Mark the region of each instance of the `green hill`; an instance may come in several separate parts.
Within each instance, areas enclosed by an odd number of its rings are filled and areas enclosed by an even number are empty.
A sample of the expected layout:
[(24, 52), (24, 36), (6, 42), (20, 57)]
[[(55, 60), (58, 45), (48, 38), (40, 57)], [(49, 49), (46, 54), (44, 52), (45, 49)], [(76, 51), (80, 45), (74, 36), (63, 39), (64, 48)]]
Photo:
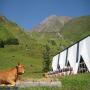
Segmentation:
[[(89, 31), (90, 25), (90, 16), (83, 16), (75, 18), (74, 18), (69, 21), (65, 24), (64, 25), (62, 28), (60, 28), (56, 26), (59, 31), (57, 31), (57, 33), (55, 28), (53, 28), (53, 31), (49, 32), (47, 32), (48, 30), (45, 31), (43, 28), (41, 31), (38, 31), (38, 27), (36, 30), (29, 32), (28, 33), (29, 37), (36, 41), (38, 41), (36, 42), (42, 46), (46, 44), (48, 44), (50, 48), (51, 58), (59, 52), (63, 50), (65, 48), (79, 40), (85, 37), (90, 34), (90, 29)], [(49, 27), (50, 30), (52, 30), (52, 28)], [(45, 23), (47, 23), (46, 21)], [(40, 28), (42, 28), (41, 26)], [(54, 24), (54, 21), (53, 22)]]
[[(25, 30), (21, 30), (23, 29), (19, 27), (16, 23), (9, 21), (6, 17), (2, 16), (0, 16), (0, 40), (4, 40), (3, 41), (10, 39), (14, 39), (14, 38), (18, 39), (19, 43), (18, 45), (5, 45), (5, 47), (4, 48), (0, 48), (0, 69), (3, 69), (8, 68), (12, 66), (14, 66), (19, 62), (23, 63), (25, 66), (25, 68), (27, 72), (26, 71), (25, 76), (29, 75), (33, 76), (31, 72), (38, 72), (38, 70), (41, 70), (41, 59), (39, 58), (42, 58), (38, 55), (41, 55), (41, 50), (40, 46), (41, 47), (35, 40), (30, 38), (24, 31)], [(33, 67), (32, 71), (30, 71), (30, 66), (32, 63)]]
[[(42, 24), (38, 26), (40, 27), (35, 28), (37, 27), (34, 28), (32, 32), (29, 33), (30, 37), (34, 39), (40, 43), (45, 44), (49, 42), (50, 45), (50, 42), (54, 41), (56, 44), (57, 45), (52, 45), (55, 46), (55, 50), (58, 48), (59, 51), (64, 49), (64, 48), (69, 46), (69, 45), (74, 43), (84, 37), (88, 35), (90, 35), (90, 16), (83, 16), (70, 19), (69, 16), (68, 18), (67, 16), (68, 20), (64, 17), (63, 16), (64, 20), (63, 21), (66, 20), (68, 21), (66, 22), (68, 23), (64, 23), (63, 27), (60, 22), (61, 20), (62, 22), (62, 19), (61, 17), (55, 16), (51, 16), (42, 21), (44, 23), (40, 23)], [(51, 44), (50, 47), (52, 47), (52, 46)], [(46, 28), (43, 28), (44, 27)]]
[(8, 38), (13, 38), (15, 37), (11, 34), (12, 33), (8, 31), (6, 27), (5, 29), (5, 24), (7, 23), (8, 25), (8, 23), (7, 19), (3, 16), (0, 16), (0, 39), (4, 40)]
[[(19, 43), (18, 45), (5, 45), (5, 47), (4, 48), (0, 48), (0, 69), (4, 69), (15, 65), (18, 62), (22, 62), (25, 66), (26, 71), (25, 76), (26, 77), (41, 77), (42, 73), (42, 57), (43, 49), (46, 44), (50, 47), (50, 51), (51, 59), (52, 61), (52, 57), (57, 53), (62, 50), (66, 47), (67, 47), (71, 44), (77, 41), (87, 35), (90, 34), (90, 29), (89, 31), (90, 25), (90, 16), (84, 16), (76, 18), (73, 19), (68, 22), (62, 27), (58, 27), (60, 23), (61, 26), (61, 23), (59, 22), (58, 21), (56, 26), (55, 22), (56, 24), (56, 19), (54, 16), (55, 20), (52, 16), (52, 20), (50, 21), (50, 26), (53, 24), (55, 27), (56, 28), (49, 27), (49, 29), (44, 29), (40, 30), (37, 28), (34, 30), (29, 32), (25, 32), (15, 23), (10, 21), (6, 18), (3, 16), (1, 16), (0, 19), (0, 40), (7, 40), (9, 38), (14, 38), (18, 39)], [(43, 22), (43, 23), (47, 23), (48, 19)], [(34, 66), (33, 67), (31, 70), (30, 65)], [(41, 24), (40, 28), (43, 28)], [(53, 20), (53, 21), (52, 23), (51, 21)], [(46, 27), (46, 24), (45, 25)]]
[(9, 21), (6, 17), (2, 16), (0, 16), (0, 39), (5, 40), (11, 38), (17, 38), (18, 39), (20, 44), (26, 43), (27, 45), (28, 39), (28, 38), (26, 34), (24, 32), (16, 23)]
[(61, 31), (60, 29), (60, 32), (66, 40), (66, 38), (72, 41), (73, 42), (77, 42), (75, 41), (79, 40), (84, 37), (88, 35), (90, 35), (90, 16), (80, 16), (82, 17), (78, 17), (71, 20), (66, 24), (64, 26), (62, 29)]

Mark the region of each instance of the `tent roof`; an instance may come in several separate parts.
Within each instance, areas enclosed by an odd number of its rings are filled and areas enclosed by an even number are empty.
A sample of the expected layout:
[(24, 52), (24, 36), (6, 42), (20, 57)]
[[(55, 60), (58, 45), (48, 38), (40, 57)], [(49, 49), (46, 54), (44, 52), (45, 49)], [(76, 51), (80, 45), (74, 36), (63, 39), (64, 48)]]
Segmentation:
[(88, 35), (86, 36), (80, 40), (71, 45), (67, 47), (63, 50), (56, 54), (59, 54), (69, 48), (76, 44), (89, 37), (90, 35)]

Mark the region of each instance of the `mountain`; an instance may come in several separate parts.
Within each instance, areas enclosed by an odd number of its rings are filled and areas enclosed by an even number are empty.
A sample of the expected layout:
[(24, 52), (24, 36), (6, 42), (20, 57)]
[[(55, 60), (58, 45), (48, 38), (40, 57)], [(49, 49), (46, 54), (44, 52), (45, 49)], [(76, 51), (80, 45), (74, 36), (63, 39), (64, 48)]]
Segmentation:
[[(29, 32), (25, 32), (22, 28), (15, 23), (9, 20), (5, 17), (4, 16), (0, 16), (0, 40), (6, 40), (9, 38), (17, 38), (19, 41), (19, 45), (7, 45), (3, 48), (0, 48), (0, 69), (6, 69), (4, 68), (13, 66), (19, 62), (23, 63), (25, 65), (25, 69), (26, 71), (25, 76), (30, 77), (38, 77), (42, 76), (42, 62), (43, 58), (42, 57), (43, 49), (46, 44), (50, 47), (50, 51), (51, 59), (52, 61), (52, 57), (62, 50), (66, 47), (67, 47), (73, 43), (86, 36), (89, 34), (90, 36), (90, 16), (84, 16), (73, 18), (72, 19), (68, 17), (54, 16), (47, 17), (44, 21), (42, 21), (38, 27), (33, 28), (33, 31)], [(33, 67), (30, 71), (30, 65), (34, 66)]]
[[(51, 46), (50, 47), (54, 46), (54, 49), (58, 49), (59, 51), (64, 49), (64, 48), (69, 46), (70, 45), (83, 38), (87, 36), (88, 35), (90, 35), (90, 16), (88, 15), (89, 16), (84, 16), (76, 17), (71, 19), (70, 17), (69, 20), (64, 17), (63, 18), (65, 19), (62, 19), (66, 22), (63, 24), (61, 24), (60, 20), (56, 18), (59, 18), (57, 17), (61, 18), (61, 15), (60, 17), (58, 16), (59, 17), (55, 16), (51, 16), (47, 18), (43, 21), (41, 23), (39, 26), (40, 27), (35, 28), (33, 32), (28, 33), (30, 36), (32, 38), (39, 42), (39, 43), (44, 44), (48, 43), (50, 44), (50, 42), (54, 42), (57, 44), (55, 45), (49, 45)], [(56, 23), (57, 21), (57, 25)], [(45, 25), (45, 29), (44, 27)], [(52, 50), (53, 52), (53, 49)]]
[(88, 35), (90, 35), (90, 16), (88, 15), (89, 16), (85, 16), (77, 17), (71, 20), (67, 23), (65, 24), (63, 28), (59, 31), (64, 38), (69, 40), (75, 42), (78, 40), (79, 40), (84, 37)]
[(8, 27), (5, 25), (10, 24), (7, 22), (9, 22), (4, 16), (0, 16), (0, 39), (3, 39), (4, 40), (8, 38), (13, 38), (11, 37), (15, 38), (14, 37), (11, 33), (11, 32), (8, 31), (6, 27)]
[[(42, 49), (40, 44), (33, 38), (32, 38), (18, 25), (14, 22), (11, 21), (4, 16), (0, 16), (0, 40), (2, 40), (6, 42), (4, 43), (9, 42), (10, 45), (10, 41), (12, 43), (14, 41), (18, 40), (19, 41), (19, 45), (18, 46), (14, 46), (15, 48), (20, 50), (21, 51), (20, 49), (25, 50), (27, 50), (28, 53), (33, 56), (37, 56), (41, 55), (41, 49)], [(34, 54), (37, 53), (39, 54)]]
[[(32, 76), (37, 74), (35, 73), (34, 72), (37, 72), (41, 70), (42, 62), (41, 56), (39, 56), (43, 54), (41, 52), (42, 50), (41, 45), (37, 43), (38, 42), (34, 39), (30, 38), (24, 30), (14, 22), (10, 21), (9, 19), (4, 16), (0, 16), (0, 70), (9, 68), (14, 66), (17, 65), (18, 62), (22, 63), (23, 65), (24, 63), (26, 73), (23, 75), (27, 76), (31, 75)], [(17, 40), (19, 41), (19, 44), (15, 45), (17, 44), (11, 44), (10, 41), (11, 39), (11, 42)], [(30, 67), (31, 63), (33, 67), (34, 66), (32, 71), (30, 71)], [(2, 43), (3, 45), (2, 41), (4, 41), (5, 42), (4, 45), (3, 47)], [(10, 43), (8, 44), (6, 44), (6, 42), (8, 42)], [(33, 72), (33, 75), (32, 73)]]
[(66, 23), (70, 20), (71, 20), (71, 17), (61, 16), (57, 16), (53, 15), (51, 16), (50, 16), (46, 18), (37, 26), (32, 29), (32, 31), (45, 32), (58, 32), (64, 25)]
[(20, 27), (15, 23), (9, 20), (4, 16), (0, 16), (0, 38), (1, 40), (14, 39), (14, 38), (18, 39), (20, 44), (24, 44), (25, 42), (28, 43), (29, 38), (28, 37), (21, 27)]

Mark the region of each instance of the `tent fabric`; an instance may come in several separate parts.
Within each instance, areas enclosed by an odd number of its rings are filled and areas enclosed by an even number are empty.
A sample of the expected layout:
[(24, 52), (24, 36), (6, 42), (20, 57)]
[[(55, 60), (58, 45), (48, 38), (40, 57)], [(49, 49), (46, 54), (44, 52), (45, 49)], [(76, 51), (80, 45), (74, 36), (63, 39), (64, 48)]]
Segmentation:
[(63, 69), (65, 67), (66, 55), (67, 50), (64, 51), (60, 53), (59, 64), (61, 69)]
[[(78, 73), (78, 69), (80, 61), (80, 59), (81, 55), (90, 73), (90, 36), (89, 36), (80, 41), (76, 43), (70, 47), (69, 47), (60, 53), (55, 56), (53, 58), (52, 65), (53, 71), (59, 70), (58, 69), (57, 67), (58, 63), (58, 55), (60, 54), (59, 61), (60, 69), (62, 69), (68, 66), (65, 65), (65, 63), (69, 62), (71, 67), (73, 68), (73, 73), (76, 74)], [(67, 55), (67, 51), (68, 49), (68, 53)]]
[[(90, 54), (89, 56), (90, 52), (89, 49), (90, 51), (89, 47), (90, 49), (90, 37), (88, 38), (87, 38), (81, 42), (80, 43), (80, 52), (79, 57), (80, 57), (80, 55), (82, 56), (87, 67), (90, 72)], [(80, 62), (80, 58), (79, 59), (79, 60), (78, 64)]]
[(74, 45), (68, 49), (68, 58), (67, 58), (70, 64), (70, 65), (73, 69), (75, 72), (76, 67), (75, 69), (76, 65), (76, 61), (77, 57), (76, 59), (77, 55), (77, 44)]
[(58, 66), (58, 55), (60, 54), (57, 54), (57, 55), (53, 57), (52, 65), (53, 69), (53, 71), (58, 71), (57, 64)]

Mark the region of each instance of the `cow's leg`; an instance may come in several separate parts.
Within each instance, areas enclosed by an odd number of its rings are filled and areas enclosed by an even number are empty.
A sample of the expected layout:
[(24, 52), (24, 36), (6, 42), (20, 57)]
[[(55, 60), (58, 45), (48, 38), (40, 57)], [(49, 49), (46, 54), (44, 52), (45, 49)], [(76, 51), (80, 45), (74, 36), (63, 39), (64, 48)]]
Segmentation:
[(10, 86), (15, 86), (15, 82), (10, 80), (9, 79)]

